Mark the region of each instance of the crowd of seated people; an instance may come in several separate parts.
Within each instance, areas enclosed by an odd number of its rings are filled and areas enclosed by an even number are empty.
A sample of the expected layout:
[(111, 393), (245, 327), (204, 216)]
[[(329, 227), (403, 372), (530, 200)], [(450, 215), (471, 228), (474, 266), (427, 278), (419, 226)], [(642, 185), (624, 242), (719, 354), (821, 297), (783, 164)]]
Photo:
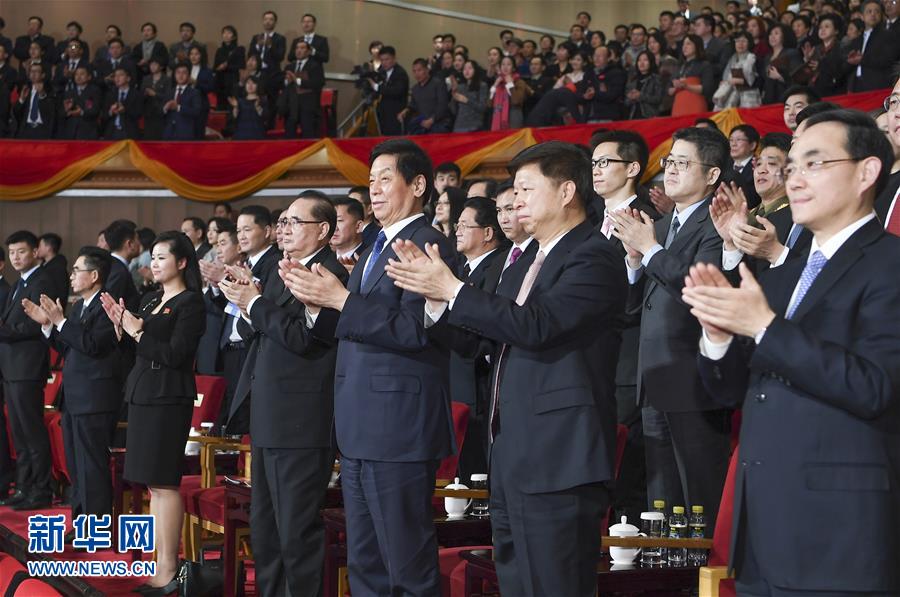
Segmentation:
[[(375, 40), (369, 46), (370, 60), (363, 66), (365, 95), (378, 101), (377, 113), (380, 132), (385, 135), (461, 132), (644, 118), (777, 103), (791, 85), (809, 85), (821, 96), (886, 88), (900, 56), (897, 2), (874, 0), (801, 0), (779, 13), (772, 0), (747, 5), (729, 0), (724, 14), (706, 6), (696, 12), (683, 0), (676, 11), (662, 10), (657, 24), (616, 25), (611, 37), (593, 26), (590, 13), (579, 12), (567, 38), (519, 39), (511, 30), (500, 31), (498, 45), (487, 50), (471, 49), (451, 33), (434, 35), (432, 49), (422, 57), (402, 56), (410, 71), (399, 64), (396, 47)], [(43, 19), (29, 17), (26, 33), (13, 39), (4, 37), (0, 18), (0, 137), (43, 139), (113, 139), (184, 140), (205, 138), (210, 109), (225, 112), (224, 136), (241, 140), (266, 138), (273, 129), (286, 138), (320, 136), (323, 125), (320, 101), (330, 51), (327, 37), (318, 34), (315, 15), (305, 14), (299, 23), (303, 34), (290, 42), (277, 31), (278, 14), (267, 10), (262, 17), (262, 30), (242, 45), (235, 25), (224, 26), (216, 52), (196, 39), (196, 27), (188, 21), (179, 25), (179, 40), (167, 47), (152, 21), (144, 24), (131, 47), (116, 24), (108, 26), (93, 60), (80, 23), (68, 22), (65, 39), (58, 42), (43, 33)]]

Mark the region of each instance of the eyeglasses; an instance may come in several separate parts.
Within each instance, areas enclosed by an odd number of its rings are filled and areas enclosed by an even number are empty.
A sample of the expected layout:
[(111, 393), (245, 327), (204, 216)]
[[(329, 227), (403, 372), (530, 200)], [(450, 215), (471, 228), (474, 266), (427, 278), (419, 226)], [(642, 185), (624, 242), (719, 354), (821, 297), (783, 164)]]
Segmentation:
[(601, 158), (591, 160), (591, 165), (592, 169), (598, 168), (601, 169), (605, 169), (611, 163), (620, 163), (629, 164), (633, 161), (604, 157), (599, 157)]
[(893, 94), (884, 99), (883, 104), (883, 108), (888, 112), (896, 111), (900, 106), (900, 96)]
[(86, 268), (84, 269), (76, 267), (71, 268), (71, 274), (74, 275), (81, 273), (87, 272), (96, 271), (96, 268)]
[(714, 167), (711, 165), (696, 161), (683, 159), (673, 159), (668, 157), (660, 158), (660, 166), (664, 171), (673, 166), (677, 172), (686, 172), (691, 164), (694, 163), (708, 167)]
[(806, 177), (815, 177), (820, 172), (825, 169), (827, 165), (836, 163), (847, 162), (858, 162), (860, 159), (849, 157), (851, 158), (843, 158), (827, 160), (807, 161), (802, 166), (795, 164), (789, 164), (783, 170), (785, 179), (788, 179), (795, 174)]
[(312, 221), (302, 220), (298, 218), (294, 217), (289, 218), (280, 218), (277, 222), (278, 225), (284, 228), (290, 225), (291, 227), (296, 228), (302, 225), (307, 224), (319, 224), (323, 221)]
[(482, 229), (487, 228), (487, 226), (471, 225), (461, 222), (457, 222), (453, 227), (454, 231), (462, 230), (464, 232), (471, 229)]

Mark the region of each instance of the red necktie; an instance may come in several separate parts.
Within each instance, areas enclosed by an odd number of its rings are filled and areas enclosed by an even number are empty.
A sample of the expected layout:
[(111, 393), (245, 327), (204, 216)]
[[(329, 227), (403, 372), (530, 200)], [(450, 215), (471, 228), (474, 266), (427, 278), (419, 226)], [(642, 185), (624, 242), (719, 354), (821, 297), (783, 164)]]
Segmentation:
[(179, 105), (182, 91), (182, 90), (179, 86), (176, 90), (176, 93), (174, 99), (177, 105), (178, 103)]
[(900, 207), (897, 200), (898, 198), (896, 194), (892, 203), (892, 208), (888, 216), (888, 220), (885, 229), (887, 232), (900, 237)]

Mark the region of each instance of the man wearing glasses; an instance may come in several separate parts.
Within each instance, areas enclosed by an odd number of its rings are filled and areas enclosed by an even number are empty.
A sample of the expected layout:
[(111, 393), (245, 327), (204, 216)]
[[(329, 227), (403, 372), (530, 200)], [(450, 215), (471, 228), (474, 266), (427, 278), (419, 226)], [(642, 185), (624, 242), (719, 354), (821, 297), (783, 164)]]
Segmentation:
[(758, 147), (760, 136), (756, 129), (749, 125), (744, 124), (734, 127), (729, 136), (730, 156), (733, 162), (732, 166), (723, 176), (724, 180), (734, 182), (743, 190), (749, 208), (754, 208), (760, 204), (760, 198), (754, 188), (754, 164), (753, 159)]
[(700, 326), (681, 299), (684, 279), (693, 263), (708, 263), (719, 269), (721, 265), (722, 242), (709, 215), (711, 196), (730, 160), (728, 143), (720, 131), (700, 128), (686, 128), (675, 132), (671, 153), (660, 161), (665, 173), (665, 192), (675, 203), (675, 210), (655, 223), (650, 217), (635, 211), (615, 211), (610, 214), (614, 223), (613, 235), (625, 245), (629, 292), (629, 310), (642, 308), (638, 364), (637, 393), (641, 405), (645, 441), (648, 501), (664, 499), (667, 505), (704, 505), (710, 533), (714, 526), (730, 453), (730, 412), (715, 403), (703, 387), (696, 366), (697, 344), (700, 337)]
[[(758, 282), (743, 264), (740, 288), (733, 288), (721, 273), (708, 265), (692, 267), (682, 295), (703, 326), (699, 367), (704, 384), (721, 404), (744, 409), (737, 468), (730, 568), (736, 569), (736, 588), (739, 595), (897, 595), (900, 591), (896, 555), (900, 549), (900, 486), (896, 481), (900, 467), (900, 438), (897, 415), (900, 402), (900, 286), (900, 239), (884, 233), (873, 211), (874, 197), (884, 187), (893, 159), (891, 147), (869, 115), (851, 110), (833, 110), (809, 117), (803, 134), (794, 141), (785, 174), (793, 218), (814, 234), (808, 256), (766, 271)], [(830, 536), (843, 539), (822, 542), (823, 520)]]
[[(257, 581), (261, 595), (304, 595), (312, 597), (320, 593), (324, 550), (324, 528), (319, 516), (333, 464), (332, 427), (334, 412), (334, 380), (338, 343), (314, 338), (306, 323), (306, 306), (292, 295), (277, 272), (273, 272), (261, 292), (238, 267), (225, 268), (234, 280), (224, 279), (219, 285), (224, 295), (240, 309), (239, 331), (249, 349), (231, 407), (232, 416), (249, 399), (252, 454), (251, 538), (257, 565)], [(349, 276), (328, 245), (336, 226), (337, 212), (329, 200), (316, 193), (297, 198), (282, 216), (282, 241), (288, 258), (280, 264), (283, 268), (320, 266), (326, 268), (344, 284)], [(333, 334), (339, 312), (323, 308), (318, 317), (318, 324)]]
[(108, 278), (113, 258), (105, 250), (88, 246), (81, 249), (70, 274), (71, 290), (81, 298), (71, 309), (68, 319), (64, 314), (63, 304), (43, 294), (37, 302), (27, 299), (23, 301), (25, 312), (32, 320), (41, 325), (44, 338), (64, 357), (63, 378), (64, 401), (62, 418), (65, 457), (72, 484), (71, 499), (72, 519), (81, 514), (101, 516), (112, 513), (112, 485), (109, 462), (111, 444), (122, 399), (119, 344), (112, 322), (106, 315), (98, 296)]

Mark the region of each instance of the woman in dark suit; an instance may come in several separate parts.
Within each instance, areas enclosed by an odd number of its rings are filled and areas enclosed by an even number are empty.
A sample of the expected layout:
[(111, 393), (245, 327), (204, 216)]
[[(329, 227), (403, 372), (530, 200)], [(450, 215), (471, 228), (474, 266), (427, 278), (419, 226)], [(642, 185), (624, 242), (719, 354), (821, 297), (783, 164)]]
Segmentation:
[(156, 596), (168, 595), (178, 588), (177, 559), (183, 515), (183, 503), (179, 491), (182, 473), (181, 468), (196, 392), (193, 368), (197, 348), (205, 327), (205, 309), (201, 291), (201, 278), (195, 253), (189, 239), (179, 231), (164, 232), (154, 240), (151, 251), (151, 273), (162, 290), (145, 294), (138, 314), (132, 314), (108, 294), (102, 295), (103, 306), (122, 337), (127, 334), (135, 342), (136, 362), (126, 381), (125, 398), (129, 405), (130, 424), (127, 435), (124, 478), (148, 486), (151, 492), (150, 511), (156, 518), (157, 573), (141, 592)]

